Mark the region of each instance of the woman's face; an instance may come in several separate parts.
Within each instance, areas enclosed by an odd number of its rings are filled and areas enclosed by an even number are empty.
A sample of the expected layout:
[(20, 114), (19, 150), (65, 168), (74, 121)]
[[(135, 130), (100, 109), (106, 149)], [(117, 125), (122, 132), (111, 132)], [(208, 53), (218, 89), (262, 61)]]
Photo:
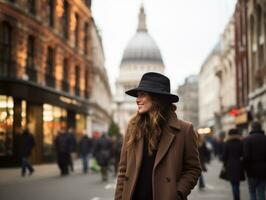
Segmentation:
[(138, 108), (138, 113), (142, 114), (143, 113), (147, 112), (151, 109), (152, 105), (151, 95), (150, 97), (149, 93), (140, 91), (139, 93), (138, 91), (138, 96), (136, 100), (136, 101)]

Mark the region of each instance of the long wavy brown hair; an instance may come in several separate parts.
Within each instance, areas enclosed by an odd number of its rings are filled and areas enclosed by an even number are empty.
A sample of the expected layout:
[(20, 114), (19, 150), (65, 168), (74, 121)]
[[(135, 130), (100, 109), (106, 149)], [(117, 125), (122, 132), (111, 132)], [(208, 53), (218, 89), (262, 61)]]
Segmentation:
[(171, 103), (164, 97), (154, 94), (148, 93), (151, 97), (152, 102), (152, 106), (150, 110), (147, 112), (142, 114), (138, 113), (131, 119), (129, 123), (128, 130), (129, 138), (127, 144), (127, 148), (129, 148), (135, 145), (137, 141), (143, 137), (147, 137), (146, 138), (148, 142), (148, 149), (149, 155), (152, 155), (153, 153), (157, 148), (162, 131), (168, 120), (171, 112), (175, 109), (175, 105)]

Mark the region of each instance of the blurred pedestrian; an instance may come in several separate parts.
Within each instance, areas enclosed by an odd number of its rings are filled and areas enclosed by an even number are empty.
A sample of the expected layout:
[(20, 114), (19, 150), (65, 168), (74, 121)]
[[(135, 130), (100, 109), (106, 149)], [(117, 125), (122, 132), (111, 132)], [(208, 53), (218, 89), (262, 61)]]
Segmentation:
[(113, 144), (113, 148), (112, 153), (113, 151), (114, 167), (114, 176), (116, 176), (118, 171), (118, 166), (120, 159), (121, 150), (123, 141), (123, 138), (121, 134), (120, 134), (116, 136)]
[(28, 160), (32, 152), (32, 150), (35, 146), (35, 140), (33, 136), (29, 131), (29, 129), (25, 129), (22, 134), (21, 136), (20, 145), (21, 163), (21, 170), (22, 168), (21, 175), (24, 176), (25, 176), (27, 169), (28, 169), (30, 176), (34, 171), (34, 169)]
[(67, 133), (70, 141), (70, 151), (69, 166), (71, 171), (74, 172), (74, 163), (73, 161), (75, 160), (77, 147), (77, 142), (76, 138), (75, 134), (76, 135), (73, 128), (69, 128)]
[(252, 123), (252, 129), (249, 136), (244, 139), (244, 146), (243, 144), (244, 156), (245, 168), (247, 173), (249, 189), (250, 197), (251, 200), (265, 200), (266, 178), (266, 137), (264, 131), (263, 131), (260, 123), (256, 121)]
[(70, 139), (66, 130), (64, 127), (61, 127), (55, 139), (55, 147), (57, 156), (57, 160), (59, 168), (61, 172), (61, 175), (64, 176), (69, 174), (70, 153)]
[(227, 180), (230, 181), (232, 189), (234, 200), (240, 200), (240, 181), (244, 181), (245, 179), (243, 163), (243, 145), (241, 139), (241, 137), (237, 129), (234, 128), (229, 130), (228, 134), (228, 138), (226, 140), (224, 147), (224, 152), (222, 158), (225, 167), (226, 175)]
[(198, 185), (199, 183), (199, 189), (201, 189), (205, 188), (205, 183), (203, 175), (203, 172), (207, 172), (207, 168), (206, 165), (208, 158), (209, 154), (209, 150), (207, 148), (205, 140), (204, 135), (199, 135), (198, 138), (198, 143), (199, 155), (200, 161), (202, 172), (200, 177), (199, 178)]
[(201, 172), (199, 158), (197, 143), (197, 137), (191, 123), (178, 119), (175, 113), (176, 107), (172, 104), (179, 101), (179, 97), (170, 93), (170, 80), (165, 76), (158, 73), (150, 72), (143, 75), (138, 87), (125, 92), (130, 96), (137, 97), (136, 102), (138, 107), (138, 111), (135, 116), (131, 119), (128, 126), (123, 144), (120, 161), (115, 196), (115, 200), (150, 200), (154, 199), (159, 200), (185, 200), (193, 188), (196, 184)]
[(83, 133), (83, 135), (80, 140), (79, 145), (79, 152), (82, 162), (83, 169), (83, 173), (87, 173), (90, 167), (90, 156), (92, 148), (92, 142), (91, 138), (88, 137), (86, 130), (84, 130)]
[(225, 132), (223, 131), (219, 133), (216, 144), (216, 155), (217, 155), (219, 160), (222, 161), (222, 157), (224, 149), (224, 144)]
[(107, 181), (108, 179), (108, 169), (110, 158), (111, 158), (112, 144), (111, 140), (108, 138), (107, 134), (103, 133), (101, 137), (97, 140), (94, 148), (94, 152), (93, 155), (94, 155), (97, 162), (100, 166), (101, 169), (102, 181)]

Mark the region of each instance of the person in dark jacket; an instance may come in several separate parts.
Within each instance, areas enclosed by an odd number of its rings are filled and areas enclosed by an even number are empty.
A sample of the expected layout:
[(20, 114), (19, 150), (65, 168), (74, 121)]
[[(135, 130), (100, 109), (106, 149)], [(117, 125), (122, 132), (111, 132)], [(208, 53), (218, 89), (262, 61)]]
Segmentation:
[(87, 131), (83, 131), (83, 135), (81, 139), (80, 138), (79, 147), (79, 153), (82, 161), (83, 169), (83, 173), (87, 173), (89, 168), (89, 161), (90, 155), (92, 148), (92, 142), (91, 138), (89, 138), (86, 132)]
[(96, 143), (94, 149), (94, 153), (93, 153), (98, 164), (100, 165), (101, 169), (102, 181), (107, 181), (108, 179), (108, 165), (110, 160), (112, 148), (112, 143), (105, 133), (96, 141)]
[(70, 146), (70, 150), (69, 165), (71, 171), (74, 172), (74, 165), (73, 160), (75, 159), (75, 155), (77, 148), (77, 141), (75, 136), (75, 132), (73, 128), (69, 128), (67, 133), (69, 138)]
[(121, 150), (123, 141), (123, 137), (120, 133), (118, 136), (117, 135), (113, 143), (113, 148), (112, 150), (114, 162), (114, 176), (117, 176), (118, 168), (119, 163), (120, 159)]
[(222, 158), (225, 168), (227, 176), (228, 181), (231, 183), (234, 200), (240, 200), (240, 181), (246, 180), (245, 179), (243, 164), (243, 145), (241, 139), (241, 137), (237, 129), (234, 128), (229, 130), (228, 134), (228, 138), (227, 138), (224, 146), (224, 150)]
[(59, 168), (61, 172), (61, 175), (64, 176), (69, 174), (69, 170), (68, 168), (70, 160), (69, 161), (70, 157), (70, 139), (64, 127), (62, 127), (55, 139), (55, 147), (57, 155), (57, 160)]
[(266, 136), (263, 131), (260, 123), (256, 121), (252, 123), (252, 129), (249, 136), (245, 138), (243, 142), (244, 142), (243, 146), (244, 156), (245, 168), (247, 173), (249, 189), (250, 197), (251, 200), (265, 200), (266, 178)]
[[(209, 151), (206, 145), (206, 141), (205, 140), (204, 135), (199, 135), (198, 138), (198, 146), (199, 156), (202, 172), (203, 172), (207, 172), (207, 168), (206, 165), (209, 153)], [(201, 176), (199, 177), (198, 186), (199, 184), (199, 189), (201, 189), (205, 188), (205, 183), (203, 175), (203, 173), (201, 173)]]
[(20, 145), (21, 163), (22, 161), (21, 166), (22, 169), (21, 174), (23, 176), (25, 176), (27, 169), (28, 169), (30, 176), (34, 171), (34, 169), (28, 160), (29, 156), (30, 157), (32, 150), (35, 146), (35, 141), (33, 136), (29, 131), (28, 129), (25, 129), (22, 134), (21, 136)]

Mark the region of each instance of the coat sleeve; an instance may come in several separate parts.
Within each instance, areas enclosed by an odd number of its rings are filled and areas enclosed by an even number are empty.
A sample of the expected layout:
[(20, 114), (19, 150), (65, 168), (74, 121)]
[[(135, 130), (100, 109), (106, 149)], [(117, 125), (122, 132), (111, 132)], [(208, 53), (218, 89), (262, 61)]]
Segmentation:
[(123, 191), (125, 179), (125, 175), (127, 167), (127, 151), (126, 146), (128, 139), (129, 135), (127, 130), (126, 136), (125, 134), (125, 139), (124, 139), (121, 151), (120, 160), (118, 168), (118, 174), (116, 187), (115, 194), (115, 200), (121, 200), (122, 198)]
[(192, 125), (190, 125), (186, 133), (185, 132), (185, 137), (183, 164), (181, 175), (177, 183), (177, 189), (178, 193), (182, 195), (183, 199), (187, 199), (186, 198), (197, 183), (199, 177), (201, 173), (201, 172), (198, 149), (197, 142), (197, 136), (194, 130)]

